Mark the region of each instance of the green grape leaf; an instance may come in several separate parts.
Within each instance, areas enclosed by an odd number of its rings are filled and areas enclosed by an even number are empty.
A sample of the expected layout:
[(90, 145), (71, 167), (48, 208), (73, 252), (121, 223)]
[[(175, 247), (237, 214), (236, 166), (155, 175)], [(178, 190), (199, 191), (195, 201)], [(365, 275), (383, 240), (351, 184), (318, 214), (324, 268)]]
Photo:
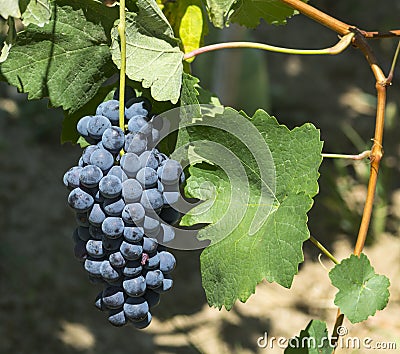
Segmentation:
[(19, 1), (17, 0), (0, 0), (0, 16), (6, 19), (9, 17), (21, 18), (21, 14), (19, 6)]
[(390, 282), (386, 276), (376, 274), (368, 258), (364, 253), (359, 257), (352, 255), (338, 264), (330, 271), (329, 276), (333, 285), (339, 290), (335, 297), (334, 303), (338, 306), (343, 314), (353, 323), (357, 323), (365, 320), (370, 316), (375, 315), (376, 311), (384, 309), (387, 305), (390, 293), (388, 289)]
[(330, 344), (328, 332), (327, 327), (325, 322), (317, 320), (311, 320), (307, 326), (304, 330), (301, 330), (300, 335), (290, 339), (289, 338), (288, 347), (285, 349), (284, 354), (331, 354), (333, 349)]
[(58, 0), (53, 3), (53, 17), (49, 23), (41, 27), (30, 25), (22, 32), (18, 34), (16, 43), (11, 49), (7, 59), (1, 66), (1, 73), (10, 84), (15, 86), (22, 92), (28, 93), (28, 99), (38, 99), (49, 96), (51, 106), (60, 106), (71, 113), (83, 106), (93, 98), (105, 80), (117, 71), (111, 59), (109, 47), (111, 40), (109, 34), (118, 14), (118, 10), (114, 8), (108, 8), (100, 3), (90, 0)]
[[(186, 54), (187, 53), (196, 49), (203, 45), (204, 37), (208, 31), (208, 26), (203, 13), (201, 0), (183, 0), (181, 1), (168, 3), (164, 6), (163, 11), (174, 31), (175, 35), (181, 39), (183, 50)], [(187, 61), (195, 60), (193, 58)]]
[[(285, 287), (290, 287), (294, 276), (298, 271), (298, 264), (303, 261), (302, 243), (310, 237), (307, 225), (307, 213), (313, 203), (312, 198), (318, 191), (318, 169), (322, 160), (321, 155), (322, 143), (319, 137), (319, 131), (311, 124), (306, 124), (291, 131), (262, 110), (258, 110), (252, 118), (245, 118), (229, 107), (221, 114), (216, 114), (215, 118), (203, 119), (205, 127), (189, 126), (187, 130), (196, 156), (201, 156), (203, 161), (214, 162), (212, 166), (194, 163), (202, 161), (191, 160), (190, 177), (187, 181), (186, 190), (187, 195), (204, 201), (182, 218), (181, 225), (188, 226), (199, 224), (210, 224), (199, 231), (198, 238), (211, 240), (211, 245), (202, 252), (201, 259), (202, 282), (210, 305), (230, 309), (236, 300), (245, 301), (255, 290), (255, 286), (265, 278), (271, 282), (275, 281)], [(210, 124), (218, 125), (218, 129), (209, 129)], [(207, 146), (214, 152), (214, 156), (207, 151)]]
[[(127, 63), (126, 74), (130, 79), (141, 82), (144, 88), (151, 88), (151, 94), (154, 99), (160, 101), (170, 101), (175, 104), (178, 100), (180, 95), (183, 67), (183, 54), (179, 48), (179, 42), (174, 36), (172, 28), (154, 0), (138, 0), (137, 5), (139, 9), (139, 14), (127, 13), (126, 19), (127, 57)], [(120, 68), (120, 50), (117, 24), (112, 31), (112, 36), (113, 40), (111, 48), (113, 61)]]
[(268, 23), (277, 25), (286, 24), (286, 19), (298, 13), (294, 9), (278, 0), (206, 0), (209, 11), (210, 18), (214, 25), (221, 28), (230, 22), (238, 23), (249, 28), (254, 28), (260, 23), (260, 19), (264, 19)]
[(48, 23), (51, 17), (51, 6), (49, 0), (30, 0), (25, 10), (22, 15), (23, 25), (27, 26), (32, 23), (42, 28), (46, 23)]

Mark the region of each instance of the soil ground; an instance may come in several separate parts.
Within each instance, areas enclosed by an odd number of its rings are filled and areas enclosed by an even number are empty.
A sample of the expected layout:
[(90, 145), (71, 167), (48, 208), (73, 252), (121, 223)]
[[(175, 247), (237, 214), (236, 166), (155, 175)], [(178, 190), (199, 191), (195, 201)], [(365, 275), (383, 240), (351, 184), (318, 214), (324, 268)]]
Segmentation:
[[(99, 288), (89, 283), (85, 273), (73, 256), (71, 234), (74, 227), (74, 218), (66, 203), (67, 192), (61, 182), (64, 172), (76, 163), (80, 153), (79, 147), (59, 144), (62, 116), (61, 111), (47, 110), (45, 102), (26, 102), (25, 98), (3, 85), (1, 89), (0, 110), (0, 354), (59, 354), (194, 353), (219, 354), (282, 353), (283, 349), (274, 342), (274, 348), (261, 348), (256, 342), (262, 336), (289, 338), (299, 333), (311, 319), (326, 320), (331, 332), (336, 313), (332, 299), (336, 291), (330, 284), (327, 273), (332, 264), (325, 258), (318, 262), (318, 252), (308, 243), (305, 247), (305, 261), (290, 290), (265, 282), (259, 284), (254, 295), (244, 304), (238, 302), (230, 312), (208, 307), (201, 285), (199, 270), (199, 252), (175, 252), (178, 263), (173, 290), (163, 296), (159, 307), (154, 310), (153, 323), (146, 331), (111, 327), (102, 313), (97, 311), (92, 304)], [(360, 152), (373, 135), (374, 83), (368, 67), (359, 53), (352, 50), (338, 57), (285, 57), (275, 54), (264, 56), (268, 70), (271, 111), (281, 122), (292, 127), (311, 120), (320, 129), (325, 152)], [(389, 105), (385, 145), (385, 159), (382, 170), (375, 217), (371, 234), (374, 239), (364, 250), (377, 272), (389, 276), (391, 297), (387, 308), (361, 324), (353, 325), (345, 321), (348, 334), (342, 338), (371, 338), (373, 346), (381, 343), (396, 343), (398, 350), (380, 349), (377, 353), (397, 353), (400, 349), (400, 243), (399, 124), (399, 77), (397, 73), (388, 98)], [(321, 190), (309, 215), (312, 234), (325, 243), (338, 258), (348, 257), (353, 247), (365, 191), (365, 162), (349, 165), (327, 161), (322, 165), (320, 182)], [(258, 41), (291, 47), (323, 47), (335, 42), (335, 35), (297, 15), (286, 28), (263, 26), (252, 34)], [(366, 28), (394, 28), (398, 22), (399, 3), (388, 1), (376, 11), (367, 10), (372, 1), (344, 1), (332, 4), (327, 0), (317, 4), (342, 18)], [(389, 68), (395, 41), (386, 40), (376, 46), (385, 68)], [(370, 353), (371, 349), (346, 347), (344, 342), (338, 353)], [(227, 105), (232, 98), (228, 92), (221, 91), (222, 101)]]

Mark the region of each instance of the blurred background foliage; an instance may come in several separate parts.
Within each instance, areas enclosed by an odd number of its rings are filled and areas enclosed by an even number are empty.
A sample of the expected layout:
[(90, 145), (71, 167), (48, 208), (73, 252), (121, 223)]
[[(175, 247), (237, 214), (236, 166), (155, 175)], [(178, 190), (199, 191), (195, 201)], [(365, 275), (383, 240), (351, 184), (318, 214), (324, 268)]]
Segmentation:
[[(59, 144), (63, 114), (60, 109), (49, 109), (47, 100), (29, 102), (13, 88), (1, 83), (0, 91), (0, 268), (0, 353), (123, 353), (135, 351), (146, 353), (183, 353), (214, 352), (196, 344), (195, 337), (199, 330), (207, 341), (214, 335), (200, 330), (217, 317), (221, 324), (217, 340), (222, 344), (220, 353), (250, 353), (255, 351), (255, 339), (274, 324), (272, 318), (254, 316), (235, 307), (228, 321), (225, 311), (210, 317), (197, 317), (207, 305), (200, 281), (198, 252), (175, 252), (178, 260), (174, 290), (162, 298), (161, 305), (154, 311), (155, 323), (150, 331), (139, 332), (128, 328), (116, 329), (108, 325), (105, 317), (90, 305), (96, 294), (96, 288), (89, 283), (79, 263), (74, 259), (70, 236), (74, 228), (74, 218), (66, 203), (67, 192), (61, 182), (64, 172), (78, 161), (80, 147)], [(290, 128), (310, 121), (320, 129), (325, 152), (357, 154), (371, 147), (374, 128), (375, 98), (374, 79), (364, 58), (355, 50), (350, 48), (340, 56), (290, 56), (247, 49), (219, 51), (203, 55), (194, 61), (192, 68), (203, 87), (217, 93), (222, 103), (252, 114), (259, 108), (264, 109)], [(344, 237), (353, 245), (356, 238), (365, 197), (369, 170), (369, 161), (324, 160), (321, 168), (320, 192), (309, 215), (309, 225), (312, 234), (329, 248), (338, 237)], [(399, 98), (400, 67), (393, 80), (394, 85), (388, 89), (388, 101), (384, 143), (384, 153), (369, 241), (379, 242), (381, 235), (387, 233), (398, 237), (400, 229)], [(211, 29), (205, 44), (224, 41), (251, 40), (294, 48), (324, 48), (338, 41), (335, 34), (302, 16), (296, 16), (285, 26), (275, 27), (264, 24), (253, 31), (236, 26), (223, 30)], [(398, 27), (399, 1), (385, 0), (385, 6), (379, 6), (375, 0), (321, 1), (312, 2), (319, 8), (361, 28), (371, 30), (385, 30)], [(371, 42), (385, 71), (389, 70), (397, 42), (393, 38)], [(315, 258), (317, 251), (306, 243), (306, 258)], [(303, 313), (309, 311), (302, 305)]]

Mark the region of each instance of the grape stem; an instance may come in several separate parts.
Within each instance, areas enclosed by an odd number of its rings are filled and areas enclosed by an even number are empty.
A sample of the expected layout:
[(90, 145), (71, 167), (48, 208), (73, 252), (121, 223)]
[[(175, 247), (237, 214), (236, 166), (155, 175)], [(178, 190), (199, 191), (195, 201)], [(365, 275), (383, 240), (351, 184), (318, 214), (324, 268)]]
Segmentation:
[[(120, 69), (119, 92), (119, 125), (122, 130), (125, 131), (125, 86), (126, 64), (126, 27), (125, 4), (125, 0), (120, 0), (119, 17), (118, 31), (120, 39), (120, 43), (121, 61)], [(123, 155), (123, 150), (122, 148), (120, 154)]]
[(325, 255), (336, 264), (338, 264), (339, 263), (337, 259), (324, 247), (321, 243), (312, 236), (310, 234), (310, 236), (309, 240)]
[(249, 48), (258, 49), (275, 52), (287, 54), (308, 55), (334, 55), (338, 54), (342, 52), (351, 44), (352, 40), (355, 35), (352, 31), (340, 38), (340, 40), (333, 46), (328, 48), (322, 49), (294, 49), (282, 47), (279, 47), (261, 43), (249, 42), (231, 42), (219, 43), (202, 47), (185, 54), (184, 56), (184, 60), (187, 60), (204, 53), (217, 50), (232, 48)]
[(371, 150), (367, 150), (357, 155), (341, 154), (327, 153), (323, 153), (320, 155), (324, 158), (338, 158), (356, 160), (361, 160), (367, 158), (369, 158), (371, 154)]

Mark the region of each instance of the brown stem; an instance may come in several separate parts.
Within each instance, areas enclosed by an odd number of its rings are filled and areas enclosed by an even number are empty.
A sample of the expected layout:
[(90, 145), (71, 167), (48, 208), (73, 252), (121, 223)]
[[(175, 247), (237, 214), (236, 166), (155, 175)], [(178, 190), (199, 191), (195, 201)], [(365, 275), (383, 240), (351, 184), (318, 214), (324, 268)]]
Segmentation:
[(360, 31), (365, 38), (370, 39), (377, 39), (386, 38), (399, 37), (400, 35), (400, 30), (392, 30), (383, 32), (379, 31), (368, 31), (360, 30)]
[(317, 9), (310, 5), (299, 0), (280, 0), (284, 3), (297, 10), (301, 13), (319, 23), (331, 29), (341, 35), (344, 35), (350, 32), (353, 27)]

